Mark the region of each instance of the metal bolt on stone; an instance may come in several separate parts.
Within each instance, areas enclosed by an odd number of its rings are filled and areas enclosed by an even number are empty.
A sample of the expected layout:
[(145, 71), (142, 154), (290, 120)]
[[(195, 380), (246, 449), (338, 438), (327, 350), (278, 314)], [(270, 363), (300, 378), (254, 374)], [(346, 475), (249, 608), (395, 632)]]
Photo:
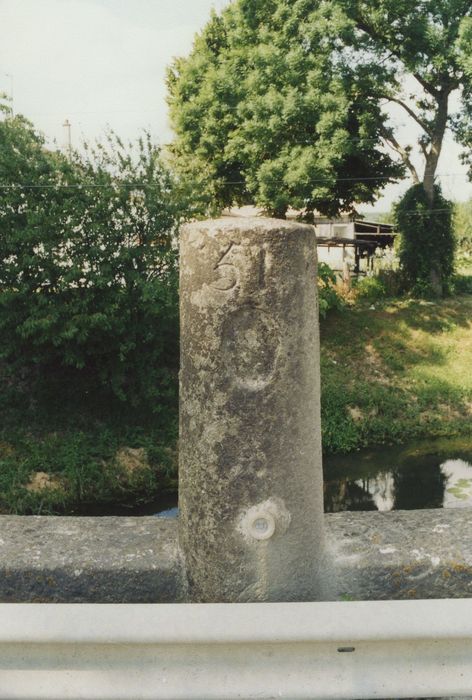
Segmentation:
[(184, 227), (181, 238), (181, 319), (179, 535), (187, 570), (190, 598), (196, 602), (219, 602), (317, 600), (326, 596), (325, 584), (327, 575), (323, 523), (323, 503), (320, 422), (319, 347), (316, 277), (316, 244), (313, 226), (270, 219), (225, 218), (213, 221), (193, 223)]

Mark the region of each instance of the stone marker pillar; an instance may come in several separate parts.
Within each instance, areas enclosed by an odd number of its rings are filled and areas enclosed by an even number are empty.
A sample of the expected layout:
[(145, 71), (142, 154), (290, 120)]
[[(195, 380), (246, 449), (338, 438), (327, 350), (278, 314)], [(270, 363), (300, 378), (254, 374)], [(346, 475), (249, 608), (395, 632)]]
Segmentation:
[(314, 227), (272, 219), (223, 218), (215, 221), (194, 223), (185, 227), (181, 239), (181, 371), (179, 503), (180, 507), (179, 536), (186, 562), (191, 600), (198, 602), (279, 601), (319, 599), (324, 596), (325, 561), (321, 443), (320, 428), (319, 339), (316, 282), (316, 248)]

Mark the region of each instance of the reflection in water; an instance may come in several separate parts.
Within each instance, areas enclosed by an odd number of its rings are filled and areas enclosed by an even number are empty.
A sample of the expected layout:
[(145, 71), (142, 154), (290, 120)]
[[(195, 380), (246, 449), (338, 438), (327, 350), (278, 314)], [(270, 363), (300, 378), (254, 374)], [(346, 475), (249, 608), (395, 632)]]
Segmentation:
[(422, 508), (438, 508), (442, 507), (445, 487), (445, 478), (442, 472), (439, 464), (432, 465), (426, 470), (421, 463), (412, 465), (407, 469), (396, 469), (393, 471), (394, 487), (394, 509), (399, 510), (408, 510)]
[(392, 448), (340, 456), (332, 456), (325, 459), (325, 478), (324, 495), (326, 512), (376, 510), (382, 511), (430, 508), (455, 508), (472, 507), (472, 443), (468, 445), (453, 443), (443, 443), (433, 444), (411, 448)]
[[(386, 511), (398, 509), (445, 508), (457, 508), (472, 507), (472, 440), (464, 442), (440, 441), (406, 447), (393, 447), (355, 453), (324, 457), (324, 499), (326, 512), (350, 511)], [(108, 504), (99, 510), (95, 507), (76, 514), (93, 515), (155, 515), (166, 518), (178, 517), (177, 494), (163, 494), (153, 502), (131, 509), (125, 506), (112, 506)]]
[(324, 490), (325, 512), (336, 512), (346, 510), (360, 510), (364, 511), (371, 510), (376, 510), (376, 506), (368, 489), (366, 486), (347, 479), (343, 479), (338, 481), (325, 481), (324, 486)]
[(457, 508), (470, 507), (472, 503), (472, 465), (461, 459), (451, 459), (445, 461), (441, 466), (441, 470), (447, 483), (443, 499), (443, 507), (451, 508)]
[(389, 472), (382, 472), (377, 477), (357, 482), (358, 483), (363, 485), (371, 495), (376, 510), (383, 511), (387, 511), (393, 509), (394, 497), (394, 476)]
[(156, 513), (156, 517), (165, 518), (174, 518), (178, 517), (178, 508), (179, 507), (175, 506), (174, 507), (163, 510), (160, 511)]

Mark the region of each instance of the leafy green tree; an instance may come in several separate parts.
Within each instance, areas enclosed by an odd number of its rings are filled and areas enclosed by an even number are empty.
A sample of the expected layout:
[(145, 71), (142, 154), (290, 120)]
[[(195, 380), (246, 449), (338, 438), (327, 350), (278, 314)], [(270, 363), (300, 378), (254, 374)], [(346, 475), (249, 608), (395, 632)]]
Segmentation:
[(54, 381), (65, 391), (69, 385), (76, 394), (100, 390), (136, 404), (143, 403), (156, 410), (176, 398), (176, 374), (178, 362), (178, 321), (175, 235), (182, 213), (177, 202), (175, 185), (157, 149), (146, 136), (131, 150), (112, 134), (107, 144), (88, 149), (83, 157), (75, 153), (70, 159), (46, 149), (43, 139), (25, 118), (4, 113), (0, 128), (0, 362), (14, 377), (25, 371), (31, 380), (42, 377)]
[[(384, 128), (385, 141), (401, 159), (409, 171), (414, 184), (397, 207), (397, 221), (403, 235), (400, 258), (410, 288), (427, 294), (442, 295), (448, 288), (453, 269), (454, 234), (452, 224), (452, 204), (444, 198), (434, 181), (446, 131), (450, 127), (465, 145), (472, 80), (470, 69), (472, 44), (467, 41), (472, 12), (472, 0), (424, 0), (418, 3), (411, 0), (383, 0), (372, 4), (364, 0), (338, 0), (358, 33), (352, 46), (364, 49), (368, 56), (366, 63), (382, 63), (387, 73), (384, 83), (376, 86), (375, 99), (398, 105), (421, 132), (416, 144), (403, 144), (387, 122)], [(461, 96), (464, 108), (457, 114), (451, 114), (451, 96), (456, 93)], [(423, 170), (417, 169), (413, 157), (416, 150), (423, 160)]]
[[(381, 63), (385, 67), (384, 83), (376, 85), (375, 99), (398, 105), (419, 129), (420, 135), (416, 144), (401, 144), (392, 127), (386, 125), (384, 130), (385, 140), (402, 160), (409, 171), (415, 184), (422, 183), (431, 205), (434, 195), (434, 181), (447, 127), (455, 127), (464, 115), (464, 110), (459, 114), (451, 114), (451, 94), (456, 93), (465, 98), (472, 85), (472, 75), (464, 69), (472, 56), (472, 44), (467, 45), (464, 34), (472, 15), (472, 0), (383, 0), (373, 3), (363, 0), (336, 0), (352, 23), (355, 33), (352, 45), (358, 52), (362, 50), (367, 57), (363, 63), (364, 67)], [(414, 165), (412, 155), (415, 150), (423, 157), (424, 167), (420, 172)]]
[(434, 195), (432, 204), (434, 211), (431, 215), (431, 203), (424, 187), (419, 183), (409, 189), (396, 208), (396, 216), (399, 230), (402, 234), (400, 250), (400, 259), (408, 287), (416, 294), (423, 296), (438, 296), (447, 292), (454, 270), (454, 260), (455, 240), (452, 232), (453, 204), (443, 197), (439, 185), (434, 185)]
[(352, 30), (345, 16), (334, 3), (298, 1), (289, 3), (278, 0), (241, 0), (232, 4), (220, 15), (213, 14), (209, 23), (197, 38), (191, 56), (175, 61), (168, 74), (169, 102), (176, 138), (174, 149), (181, 172), (195, 183), (195, 188), (214, 208), (254, 202), (278, 216), (284, 216), (289, 206), (304, 210), (308, 216), (316, 209), (330, 215), (351, 209), (355, 202), (372, 202), (382, 185), (403, 174), (403, 164), (395, 164), (384, 151), (382, 134), (384, 117), (378, 103), (370, 98), (368, 86), (376, 82), (384, 70), (380, 67), (372, 74), (363, 70), (357, 76), (349, 66), (350, 59), (338, 50), (339, 36)]
[[(236, 0), (219, 15), (214, 14), (203, 32), (197, 38), (190, 57), (177, 60), (169, 72), (169, 100), (176, 137), (174, 148), (183, 173), (189, 174), (212, 203), (223, 205), (253, 201), (280, 215), (291, 205), (309, 213), (315, 209), (328, 213), (349, 209), (355, 202), (371, 202), (383, 185), (407, 168), (415, 184), (422, 184), (432, 209), (435, 177), (446, 129), (450, 125), (465, 144), (469, 135), (467, 117), (472, 79), (471, 0), (325, 0)], [(416, 144), (402, 143), (389, 119), (385, 106), (395, 103), (421, 132)], [(451, 115), (451, 94), (461, 94), (464, 105), (459, 115)], [(416, 150), (423, 159), (424, 169), (420, 172), (413, 157)]]
[(462, 159), (469, 167), (469, 178), (472, 179), (472, 18), (466, 16), (461, 25), (461, 29), (459, 47), (459, 61), (468, 80), (466, 88), (463, 93), (462, 98), (462, 109), (460, 113), (456, 115), (454, 125), (459, 139), (465, 147)]

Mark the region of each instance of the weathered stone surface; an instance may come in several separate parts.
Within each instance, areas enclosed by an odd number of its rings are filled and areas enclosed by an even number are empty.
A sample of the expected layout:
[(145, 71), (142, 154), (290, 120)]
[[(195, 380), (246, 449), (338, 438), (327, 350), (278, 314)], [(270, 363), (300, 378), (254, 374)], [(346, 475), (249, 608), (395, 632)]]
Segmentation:
[[(0, 516), (0, 602), (17, 602), (162, 603), (186, 601), (181, 559), (177, 545), (177, 520), (151, 517), (129, 518), (116, 517), (84, 518), (17, 516)], [(472, 511), (448, 510), (401, 511), (389, 513), (342, 513), (324, 515), (328, 544), (337, 566), (336, 574), (331, 577), (327, 599), (366, 600), (428, 598), (460, 598), (472, 596)]]
[(472, 541), (470, 534), (472, 523), (472, 511), (451, 509), (445, 510), (396, 511), (387, 513), (369, 512), (349, 512), (325, 515), (325, 519), (330, 551), (336, 566), (336, 575), (332, 582), (331, 597), (335, 599), (344, 598), (358, 600), (441, 598), (459, 598), (472, 596)]
[(176, 522), (150, 517), (139, 518), (117, 517), (90, 518), (30, 516), (0, 516), (0, 602), (84, 602), (97, 603), (178, 602), (184, 598), (184, 580), (177, 540)]
[(228, 218), (186, 226), (181, 238), (181, 329), (180, 494), (180, 542), (184, 552), (192, 600), (206, 602), (310, 600), (322, 597), (325, 570), (323, 522), (319, 390), (319, 348), (316, 285), (316, 249), (314, 228), (278, 220)]

